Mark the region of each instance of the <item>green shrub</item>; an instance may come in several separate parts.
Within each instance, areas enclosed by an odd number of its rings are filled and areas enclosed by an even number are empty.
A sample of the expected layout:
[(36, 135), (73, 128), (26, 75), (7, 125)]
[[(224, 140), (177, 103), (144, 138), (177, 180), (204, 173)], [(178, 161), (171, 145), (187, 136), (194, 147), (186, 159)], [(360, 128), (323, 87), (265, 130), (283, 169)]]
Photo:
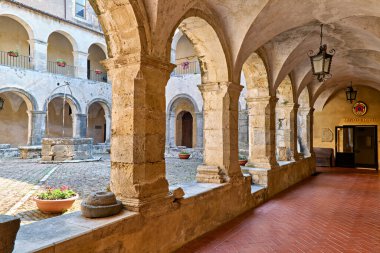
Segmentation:
[(247, 160), (247, 157), (243, 155), (239, 155), (239, 160)]
[(63, 186), (59, 188), (46, 187), (46, 191), (43, 192), (38, 194), (37, 197), (38, 199), (45, 200), (54, 200), (67, 199), (75, 196), (77, 193), (72, 190), (67, 186)]
[(184, 155), (188, 155), (191, 154), (185, 151), (181, 151), (180, 154)]

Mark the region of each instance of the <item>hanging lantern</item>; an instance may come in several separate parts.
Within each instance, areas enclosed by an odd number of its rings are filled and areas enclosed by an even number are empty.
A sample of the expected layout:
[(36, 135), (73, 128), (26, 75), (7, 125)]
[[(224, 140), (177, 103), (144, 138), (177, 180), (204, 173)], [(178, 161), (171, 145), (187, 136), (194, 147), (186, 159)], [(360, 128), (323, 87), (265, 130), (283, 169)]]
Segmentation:
[(357, 92), (357, 91), (353, 89), (352, 85), (352, 81), (351, 84), (351, 86), (347, 87), (346, 90), (346, 97), (347, 101), (351, 101), (349, 102), (351, 103), (356, 100)]
[(2, 110), (4, 106), (5, 101), (4, 100), (1, 96), (0, 99), (0, 110)]
[(313, 50), (310, 50), (308, 54), (310, 58), (312, 67), (313, 75), (317, 76), (318, 81), (322, 82), (328, 79), (332, 76), (330, 73), (332, 59), (334, 54), (335, 54), (335, 49), (331, 49), (328, 53), (327, 50), (327, 45), (323, 43), (323, 24), (321, 24), (320, 45), (319, 51), (316, 55)]

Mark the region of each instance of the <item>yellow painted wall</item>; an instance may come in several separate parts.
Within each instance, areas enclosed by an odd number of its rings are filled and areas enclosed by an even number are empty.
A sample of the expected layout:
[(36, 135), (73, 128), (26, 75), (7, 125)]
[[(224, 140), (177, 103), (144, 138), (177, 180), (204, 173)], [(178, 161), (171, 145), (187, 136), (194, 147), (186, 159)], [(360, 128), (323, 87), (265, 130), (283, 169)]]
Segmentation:
[(12, 19), (7, 17), (1, 16), (0, 19), (0, 51), (6, 52), (11, 51), (17, 50), (20, 55), (29, 56), (29, 44), (28, 39), (29, 41), (28, 33), (22, 25), (16, 21)]
[[(335, 149), (335, 126), (350, 125), (377, 125), (379, 128), (380, 120), (380, 92), (374, 89), (361, 86), (353, 87), (358, 90), (357, 99), (358, 101), (362, 101), (366, 103), (368, 107), (368, 112), (362, 117), (355, 116), (352, 112), (353, 105), (346, 101), (345, 91), (342, 90), (335, 94), (326, 104), (322, 112), (314, 112), (314, 147), (331, 148)], [(329, 128), (333, 133), (333, 140), (330, 142), (322, 142), (322, 128)], [(380, 141), (378, 132), (378, 146)]]

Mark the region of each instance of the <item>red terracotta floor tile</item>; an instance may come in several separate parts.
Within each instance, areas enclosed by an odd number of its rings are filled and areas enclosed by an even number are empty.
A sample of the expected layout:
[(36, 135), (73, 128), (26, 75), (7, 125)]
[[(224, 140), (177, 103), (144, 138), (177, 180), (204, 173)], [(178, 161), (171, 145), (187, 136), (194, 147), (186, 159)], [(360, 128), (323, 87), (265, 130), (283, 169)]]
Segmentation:
[(369, 252), (380, 253), (380, 178), (378, 173), (372, 170), (337, 168), (318, 168), (319, 174), (304, 181), (277, 196), (261, 206), (246, 213), (241, 216), (196, 240), (189, 243), (179, 250), (178, 253), (191, 252), (204, 253), (208, 252), (217, 253), (296, 252)]

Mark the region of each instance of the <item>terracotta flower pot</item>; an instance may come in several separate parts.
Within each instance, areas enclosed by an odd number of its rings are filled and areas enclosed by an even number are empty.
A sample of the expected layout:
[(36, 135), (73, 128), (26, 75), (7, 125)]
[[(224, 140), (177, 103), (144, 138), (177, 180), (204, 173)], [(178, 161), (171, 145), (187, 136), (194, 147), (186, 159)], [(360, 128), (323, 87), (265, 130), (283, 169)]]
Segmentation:
[(190, 155), (191, 154), (179, 154), (179, 158), (182, 159), (189, 159)]
[(239, 165), (241, 166), (245, 166), (248, 161), (246, 160), (239, 160)]
[(8, 54), (7, 52), (8, 56), (13, 57), (18, 57), (18, 54), (14, 52), (8, 52)]
[(61, 67), (65, 67), (66, 65), (66, 63), (64, 62), (57, 62), (57, 66)]
[(98, 75), (102, 74), (102, 71), (100, 70), (95, 70), (95, 73)]
[(43, 200), (39, 199), (36, 197), (33, 199), (36, 203), (39, 210), (44, 213), (61, 213), (71, 208), (71, 207), (75, 201), (78, 197), (78, 195), (75, 196), (67, 199), (53, 200)]

